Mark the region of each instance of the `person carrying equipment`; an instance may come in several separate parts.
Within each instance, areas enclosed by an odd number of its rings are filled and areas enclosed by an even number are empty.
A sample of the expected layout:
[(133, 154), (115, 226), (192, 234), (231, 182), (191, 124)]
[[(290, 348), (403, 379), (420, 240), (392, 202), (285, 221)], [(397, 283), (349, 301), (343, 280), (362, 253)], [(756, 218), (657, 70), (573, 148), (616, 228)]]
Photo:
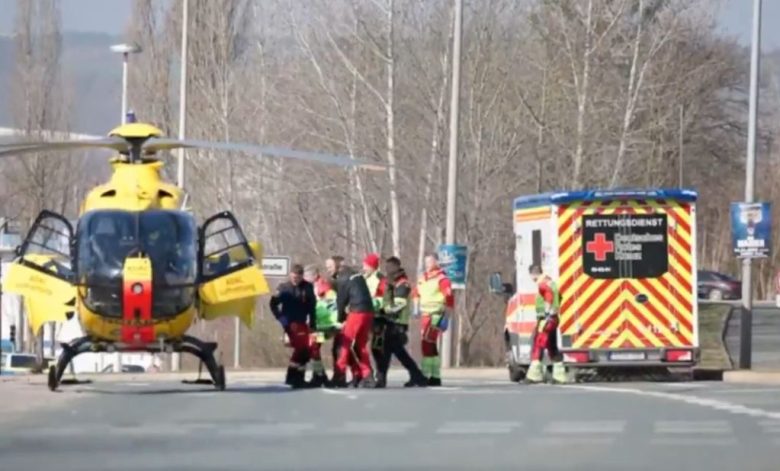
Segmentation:
[(428, 381), (416, 363), (409, 354), (405, 347), (408, 341), (407, 333), (411, 308), (409, 301), (412, 291), (409, 281), (399, 259), (395, 257), (389, 257), (385, 262), (386, 281), (384, 285), (382, 307), (385, 321), (384, 336), (384, 345), (376, 362), (378, 371), (377, 378), (377, 388), (386, 387), (387, 375), (393, 355), (399, 360), (409, 374), (410, 379), (403, 387), (427, 386)]
[(295, 388), (306, 387), (305, 378), (306, 365), (310, 359), (310, 330), (316, 330), (316, 321), (315, 312), (316, 300), (312, 284), (303, 279), (303, 267), (297, 263), (291, 269), (288, 282), (281, 283), (270, 300), (270, 309), (274, 316), (281, 324), (293, 349), (293, 352), (289, 361), (285, 383)]
[[(363, 274), (366, 280), (366, 283), (371, 294), (375, 314), (372, 325), (371, 352), (378, 371), (385, 355), (385, 347), (387, 327), (389, 323), (382, 306), (387, 280), (379, 269), (380, 258), (378, 254), (370, 253), (363, 259)], [(381, 375), (377, 377), (377, 387), (384, 387), (386, 384), (386, 378), (382, 378)]]
[(422, 315), (421, 329), (422, 353), (423, 357), (421, 364), (423, 375), (428, 378), (428, 386), (441, 386), (440, 360), (437, 343), (441, 332), (445, 331), (448, 325), (448, 316), (454, 306), (454, 299), (451, 288), (451, 282), (439, 265), (438, 256), (433, 253), (425, 257), (425, 272), (418, 282), (413, 295), (415, 306), (415, 315)]
[(333, 386), (338, 387), (346, 387), (346, 370), (351, 358), (356, 359), (358, 372), (353, 369), (353, 381), (363, 387), (373, 388), (375, 384), (368, 347), (368, 343), (374, 314), (373, 300), (365, 279), (362, 274), (356, 273), (342, 266), (332, 257), (326, 261), (326, 267), (329, 274), (336, 279), (338, 321), (344, 323), (339, 342), (339, 354), (334, 370)]
[[(328, 282), (320, 279), (315, 284), (316, 295), (318, 299), (316, 306), (316, 328), (311, 335), (311, 342), (310, 347), (313, 376), (309, 385), (312, 387), (330, 387), (331, 385), (322, 362), (321, 353), (321, 347), (327, 340), (335, 338), (342, 326), (338, 321), (338, 312), (336, 302), (336, 293)], [(334, 365), (337, 358), (337, 349), (333, 349)]]
[(538, 292), (536, 298), (537, 323), (532, 344), (531, 360), (526, 377), (526, 382), (533, 383), (539, 383), (544, 381), (545, 368), (542, 362), (543, 352), (547, 350), (549, 358), (553, 363), (552, 382), (557, 383), (567, 383), (567, 375), (557, 343), (558, 313), (560, 302), (557, 286), (550, 276), (543, 273), (540, 265), (530, 265), (529, 274), (538, 287)]

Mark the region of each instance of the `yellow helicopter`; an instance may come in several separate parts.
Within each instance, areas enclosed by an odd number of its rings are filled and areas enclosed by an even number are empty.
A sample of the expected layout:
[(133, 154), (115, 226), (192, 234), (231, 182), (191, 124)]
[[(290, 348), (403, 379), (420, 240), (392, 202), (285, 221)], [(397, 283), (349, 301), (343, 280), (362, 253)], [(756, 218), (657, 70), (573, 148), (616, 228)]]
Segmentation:
[(229, 210), (208, 217), (199, 227), (190, 211), (181, 210), (183, 190), (163, 180), (160, 172), (163, 164), (157, 157), (158, 152), (181, 148), (201, 148), (298, 159), (382, 171), (386, 166), (342, 156), (251, 144), (182, 140), (163, 137), (161, 131), (150, 124), (133, 122), (116, 127), (103, 139), (50, 142), (23, 142), (0, 145), (0, 157), (30, 153), (108, 148), (119, 153), (111, 162), (114, 171), (110, 181), (91, 190), (82, 204), (76, 228), (62, 215), (46, 210), (39, 214), (16, 252), (16, 256), (2, 283), (3, 290), (24, 297), (29, 326), (37, 333), (46, 322), (63, 322), (76, 314), (85, 335), (62, 345), (63, 350), (57, 362), (48, 370), (48, 386), (53, 392), (60, 385), (63, 373), (76, 355), (87, 352), (184, 352), (196, 356), (207, 369), (216, 388), (223, 391), (226, 385), (225, 370), (215, 359), (216, 342), (203, 342), (187, 333), (195, 319), (211, 320), (222, 316), (237, 316), (250, 326), (256, 299), (270, 291), (261, 269), (262, 245), (247, 240), (237, 220)]

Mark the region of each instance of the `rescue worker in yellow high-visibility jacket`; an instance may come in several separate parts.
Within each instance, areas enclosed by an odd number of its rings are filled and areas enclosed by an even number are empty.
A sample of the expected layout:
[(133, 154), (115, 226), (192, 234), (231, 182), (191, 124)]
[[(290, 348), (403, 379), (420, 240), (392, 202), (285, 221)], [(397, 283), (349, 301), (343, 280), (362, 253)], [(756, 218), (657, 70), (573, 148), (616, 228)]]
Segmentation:
[[(322, 361), (321, 347), (327, 340), (335, 338), (342, 326), (338, 321), (338, 311), (336, 305), (336, 292), (329, 283), (321, 278), (317, 278), (314, 283), (315, 291), (317, 298), (316, 311), (316, 330), (312, 333), (310, 346), (313, 377), (309, 384), (310, 387), (329, 387), (330, 383)], [(333, 358), (335, 363), (337, 353), (337, 345), (334, 340)]]
[(427, 377), (429, 386), (441, 386), (441, 360), (439, 355), (437, 342), (440, 335), (447, 328), (449, 315), (454, 306), (454, 298), (452, 292), (450, 280), (439, 266), (438, 257), (432, 254), (425, 257), (425, 272), (419, 280), (413, 294), (413, 298), (415, 305), (415, 313), (422, 315), (421, 327), (422, 355), (421, 368), (423, 375)]
[(545, 368), (542, 360), (545, 349), (553, 365), (552, 380), (556, 383), (563, 383), (567, 382), (566, 370), (557, 343), (557, 331), (559, 319), (558, 315), (560, 300), (557, 285), (551, 277), (543, 273), (541, 267), (533, 264), (528, 271), (532, 279), (537, 284), (538, 290), (536, 300), (537, 324), (534, 334), (531, 356), (531, 361), (526, 376), (526, 382), (535, 383), (543, 382)]

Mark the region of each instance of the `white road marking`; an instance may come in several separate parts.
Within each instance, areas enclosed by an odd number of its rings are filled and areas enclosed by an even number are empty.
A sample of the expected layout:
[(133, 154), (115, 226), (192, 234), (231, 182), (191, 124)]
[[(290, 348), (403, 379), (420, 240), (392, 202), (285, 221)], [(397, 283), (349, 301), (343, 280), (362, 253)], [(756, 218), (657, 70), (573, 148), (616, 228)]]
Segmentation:
[(125, 384), (129, 385), (127, 386), (136, 387), (144, 387), (152, 385), (150, 384), (152, 383), (144, 382), (130, 382)]
[(762, 409), (749, 407), (720, 400), (658, 391), (651, 391), (618, 387), (595, 386), (585, 385), (567, 385), (562, 387), (577, 390), (600, 392), (610, 392), (615, 393), (630, 394), (676, 401), (723, 411), (736, 414), (773, 419), (780, 419), (780, 412), (769, 411)]
[(512, 430), (521, 426), (521, 423), (516, 421), (459, 421), (455, 422), (447, 422), (436, 430), (436, 434), (503, 434), (511, 432)]
[(345, 391), (338, 390), (334, 389), (324, 388), (319, 389), (325, 394), (344, 396), (348, 398), (349, 399), (357, 399), (357, 395), (356, 394)]
[(534, 447), (554, 447), (567, 449), (570, 447), (579, 446), (583, 446), (587, 447), (592, 446), (609, 446), (613, 444), (616, 438), (606, 437), (540, 437), (528, 439), (528, 444)]
[(125, 427), (115, 426), (111, 426), (108, 431), (108, 435), (137, 436), (149, 437), (158, 436), (166, 437), (171, 436), (183, 436), (191, 433), (191, 430), (184, 426), (179, 426), (156, 424), (146, 424), (144, 425)]
[(685, 389), (697, 389), (705, 387), (710, 387), (703, 384), (697, 383), (683, 382), (678, 383), (651, 383), (649, 384), (658, 385), (668, 388), (672, 389), (676, 388)]
[(680, 446), (684, 447), (697, 446), (722, 446), (737, 445), (738, 443), (735, 438), (708, 438), (686, 437), (677, 437), (673, 438), (654, 438), (650, 440), (650, 445), (663, 446)]
[(13, 430), (2, 433), (2, 438), (26, 438), (63, 437), (84, 435), (98, 431), (105, 432), (107, 428), (103, 427), (87, 426), (82, 427), (70, 426), (54, 426), (43, 428), (37, 428), (18, 430)]
[(762, 421), (758, 423), (763, 427), (765, 432), (771, 434), (780, 434), (780, 420), (773, 420), (769, 421)]
[(240, 435), (245, 436), (250, 435), (269, 435), (273, 436), (284, 435), (297, 435), (301, 433), (315, 429), (315, 424), (311, 423), (277, 423), (273, 424), (248, 424), (230, 425), (230, 428), (219, 429), (216, 433), (223, 435)]
[(567, 435), (576, 434), (617, 434), (622, 433), (626, 425), (625, 421), (555, 421), (548, 424), (544, 431), (549, 434), (563, 434)]
[(339, 433), (354, 433), (377, 434), (401, 434), (417, 426), (417, 422), (346, 422), (343, 427), (332, 431)]
[(727, 421), (719, 421), (659, 421), (655, 422), (655, 433), (660, 434), (684, 434), (688, 435), (697, 434), (727, 434), (732, 432), (731, 424)]
[[(451, 390), (442, 390), (441, 393), (452, 394), (474, 395), (487, 394), (509, 394), (510, 392), (505, 390), (491, 389), (475, 390), (477, 389), (455, 389)], [(518, 392), (514, 391), (510, 393), (516, 394)]]
[(707, 391), (707, 394), (721, 394), (725, 395), (734, 394), (749, 394), (772, 393), (776, 393), (780, 392), (780, 388), (754, 388), (732, 389), (727, 389), (712, 389)]

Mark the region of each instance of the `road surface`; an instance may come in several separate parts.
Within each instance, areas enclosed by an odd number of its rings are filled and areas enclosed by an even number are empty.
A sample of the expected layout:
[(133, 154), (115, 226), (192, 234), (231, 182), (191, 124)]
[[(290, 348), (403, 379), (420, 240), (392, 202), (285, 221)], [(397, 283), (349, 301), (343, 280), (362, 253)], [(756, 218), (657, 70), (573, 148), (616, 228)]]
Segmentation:
[(0, 469), (111, 470), (249, 470), (274, 469), (361, 470), (425, 469), (621, 470), (780, 470), (780, 387), (717, 383), (625, 383), (527, 386), (508, 383), (503, 377), (445, 380), (445, 387), (433, 389), (405, 389), (399, 386), (404, 379), (395, 375), (388, 390), (316, 390), (292, 391), (267, 379), (235, 379), (223, 393), (206, 386), (188, 386), (169, 380), (144, 380), (142, 375), (132, 379), (63, 387), (62, 392), (49, 393), (43, 385), (0, 383), (0, 392), (6, 413), (0, 421)]

